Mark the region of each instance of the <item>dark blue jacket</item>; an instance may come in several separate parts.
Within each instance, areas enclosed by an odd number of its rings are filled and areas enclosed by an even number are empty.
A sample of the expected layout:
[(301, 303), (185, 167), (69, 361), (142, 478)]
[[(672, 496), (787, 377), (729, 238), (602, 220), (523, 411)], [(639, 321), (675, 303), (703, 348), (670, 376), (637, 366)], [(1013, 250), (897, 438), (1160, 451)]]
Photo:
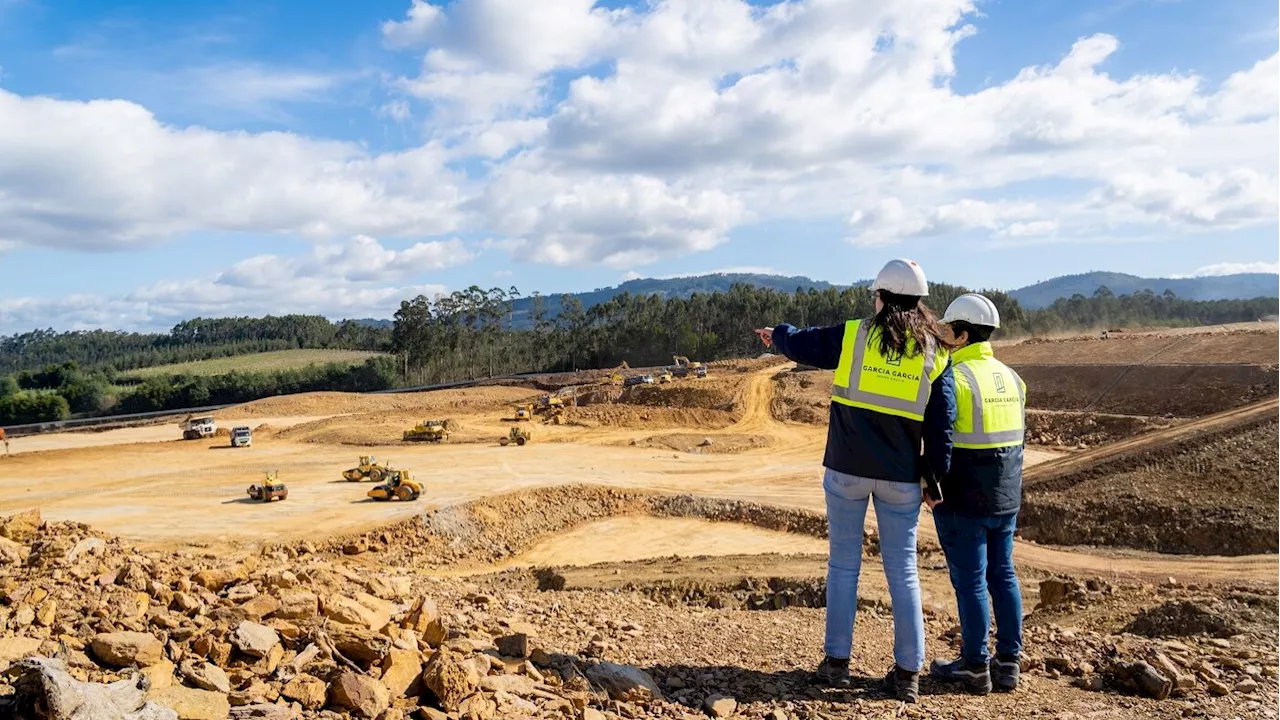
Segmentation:
[[(946, 369), (933, 383), (923, 422), (831, 402), (828, 436), (823, 464), (829, 469), (856, 476), (900, 482), (917, 483), (923, 478), (942, 478), (950, 470), (952, 447), (952, 427), (957, 413), (953, 373), (949, 361)], [(773, 342), (778, 351), (793, 361), (824, 369), (834, 369), (838, 367), (846, 324), (800, 330), (786, 323), (774, 328)], [(924, 454), (921, 458), (922, 439)]]
[(975, 517), (1011, 514), (1020, 510), (1024, 445), (987, 449), (955, 448), (952, 454), (950, 471), (940, 480), (943, 497), (943, 506), (960, 515)]

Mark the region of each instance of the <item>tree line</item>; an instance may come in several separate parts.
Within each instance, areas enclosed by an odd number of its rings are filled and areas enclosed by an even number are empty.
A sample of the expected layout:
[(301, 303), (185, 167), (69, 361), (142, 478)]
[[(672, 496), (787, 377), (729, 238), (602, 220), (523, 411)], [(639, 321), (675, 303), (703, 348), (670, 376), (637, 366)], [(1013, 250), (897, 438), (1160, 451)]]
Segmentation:
[(166, 333), (144, 333), (98, 330), (62, 332), (46, 329), (0, 337), (0, 373), (10, 373), (73, 361), (82, 367), (118, 371), (254, 353), (298, 348), (384, 351), (390, 346), (390, 329), (367, 326), (350, 319), (335, 323), (322, 316), (304, 315), (284, 315), (263, 317), (197, 318), (179, 323)]
[[(675, 297), (623, 293), (587, 309), (571, 294), (549, 299), (534, 292), (520, 303), (527, 310), (517, 323), (514, 304), (523, 297), (516, 288), (470, 288), (431, 298), (421, 295), (402, 302), (390, 330), (348, 321), (333, 323), (319, 316), (199, 319), (177, 324), (168, 334), (39, 331), (0, 339), (0, 424), (39, 422), (81, 415), (150, 411), (241, 402), (274, 395), (317, 390), (367, 391), (520, 373), (614, 367), (623, 361), (636, 366), (669, 364), (674, 353), (702, 361), (758, 355), (763, 350), (751, 330), (785, 321), (800, 326), (825, 326), (873, 313), (873, 294), (865, 287), (809, 289), (790, 292), (739, 283), (722, 292)], [(1148, 291), (1118, 296), (1103, 287), (1089, 297), (1077, 294), (1041, 309), (1027, 311), (1003, 291), (982, 290), (996, 304), (1003, 322), (999, 337), (1137, 326), (1205, 325), (1254, 320), (1277, 314), (1278, 299), (1194, 301)], [(354, 366), (338, 363), (270, 372), (155, 376), (127, 388), (116, 374), (154, 357), (173, 362), (289, 347), (329, 347), (393, 352)], [(939, 312), (966, 288), (935, 282), (927, 302)]]

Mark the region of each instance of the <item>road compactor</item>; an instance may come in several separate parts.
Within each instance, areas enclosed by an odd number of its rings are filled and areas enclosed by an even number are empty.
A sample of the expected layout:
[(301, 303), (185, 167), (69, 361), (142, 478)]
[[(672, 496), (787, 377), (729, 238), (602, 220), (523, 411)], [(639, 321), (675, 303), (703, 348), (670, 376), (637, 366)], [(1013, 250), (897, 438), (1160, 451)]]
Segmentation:
[(274, 500), (285, 500), (288, 496), (288, 490), (286, 485), (278, 480), (278, 471), (266, 471), (264, 481), (260, 484), (251, 484), (246, 491), (249, 497), (253, 500), (265, 502), (270, 502)]
[(410, 472), (406, 470), (388, 470), (386, 482), (369, 490), (366, 496), (375, 500), (384, 501), (394, 500), (407, 501), (417, 500), (423, 492), (423, 486), (412, 479)]
[(512, 426), (507, 436), (498, 439), (501, 446), (507, 446), (513, 443), (518, 446), (522, 446), (531, 441), (532, 433), (528, 429), (516, 426)]
[(366, 480), (380, 483), (390, 469), (387, 465), (378, 463), (374, 456), (359, 456), (359, 465), (343, 472), (343, 478), (351, 482), (360, 482)]

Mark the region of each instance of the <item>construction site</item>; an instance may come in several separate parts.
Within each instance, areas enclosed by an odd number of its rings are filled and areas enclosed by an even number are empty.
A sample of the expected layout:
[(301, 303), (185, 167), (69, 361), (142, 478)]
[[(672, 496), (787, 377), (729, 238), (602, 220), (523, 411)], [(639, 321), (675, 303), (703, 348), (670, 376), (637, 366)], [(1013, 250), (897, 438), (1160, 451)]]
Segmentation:
[[(447, 390), (393, 394), (315, 393), (268, 398), (193, 418), (15, 437), (0, 462), (0, 645), (0, 717), (16, 711), (37, 677), (51, 698), (58, 683), (105, 683), (137, 700), (130, 713), (86, 717), (144, 717), (148, 703), (174, 709), (180, 718), (744, 718), (782, 720), (870, 717), (1277, 718), (1280, 545), (1276, 324), (1254, 324), (998, 342), (995, 351), (1029, 386), (1024, 494), (1015, 557), (1027, 614), (1022, 686), (1015, 693), (973, 697), (924, 677), (916, 706), (891, 701), (877, 683), (892, 661), (893, 629), (873, 518), (868, 518), (850, 688), (823, 688), (809, 679), (822, 656), (827, 539), (821, 476), (832, 372), (802, 368), (777, 355), (702, 364), (677, 355), (672, 365), (532, 376)], [(955, 656), (958, 640), (956, 601), (928, 510), (922, 508), (918, 551), (929, 658)], [(72, 679), (59, 676), (30, 655), (63, 659)]]

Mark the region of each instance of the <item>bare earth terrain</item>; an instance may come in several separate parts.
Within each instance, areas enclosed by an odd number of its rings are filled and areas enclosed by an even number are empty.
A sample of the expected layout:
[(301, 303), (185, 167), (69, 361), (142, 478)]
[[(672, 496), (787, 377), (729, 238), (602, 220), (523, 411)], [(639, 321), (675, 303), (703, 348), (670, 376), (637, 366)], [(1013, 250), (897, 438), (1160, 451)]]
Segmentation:
[[(890, 665), (892, 630), (873, 517), (869, 519), (854, 661), (858, 682), (847, 692), (811, 687), (807, 674), (820, 658), (826, 558), (821, 472), (830, 372), (798, 372), (779, 358), (712, 364), (710, 377), (628, 389), (595, 384), (599, 372), (537, 379), (534, 386), (495, 386), (402, 395), (311, 394), (267, 399), (218, 412), (218, 425), (255, 427), (253, 447), (230, 449), (225, 438), (183, 442), (174, 423), (16, 438), (1, 468), (0, 532), (0, 668), (28, 654), (70, 648), (71, 671), (81, 680), (112, 680), (130, 666), (148, 667), (157, 701), (192, 717), (346, 717), (689, 717), (800, 718), (904, 716), (1101, 718), (1276, 717), (1277, 687), (1277, 333), (1274, 325), (1040, 341), (999, 347), (996, 353), (1028, 379), (1031, 408), (1018, 562), (1029, 617), (1025, 686), (1012, 696), (972, 698), (926, 680), (921, 705), (906, 708), (888, 700), (871, 680)], [(927, 511), (921, 511), (921, 577), (932, 658), (953, 653), (954, 599)], [(426, 490), (416, 502), (378, 502), (364, 497), (372, 483), (347, 483), (340, 473), (367, 453), (413, 473)], [(529, 445), (501, 447), (515, 405), (576, 382), (566, 424), (519, 423), (534, 434)], [(124, 631), (155, 635), (162, 651), (122, 663), (98, 636)], [(402, 443), (401, 432), (427, 418), (449, 418), (452, 436), (443, 444)], [(244, 494), (269, 469), (290, 487), (288, 500), (262, 505)], [(244, 622), (271, 629), (278, 649), (246, 647)], [(526, 635), (533, 658), (512, 657), (507, 635)], [(1170, 682), (1153, 687), (1144, 668)], [(212, 702), (212, 714), (182, 704)]]

